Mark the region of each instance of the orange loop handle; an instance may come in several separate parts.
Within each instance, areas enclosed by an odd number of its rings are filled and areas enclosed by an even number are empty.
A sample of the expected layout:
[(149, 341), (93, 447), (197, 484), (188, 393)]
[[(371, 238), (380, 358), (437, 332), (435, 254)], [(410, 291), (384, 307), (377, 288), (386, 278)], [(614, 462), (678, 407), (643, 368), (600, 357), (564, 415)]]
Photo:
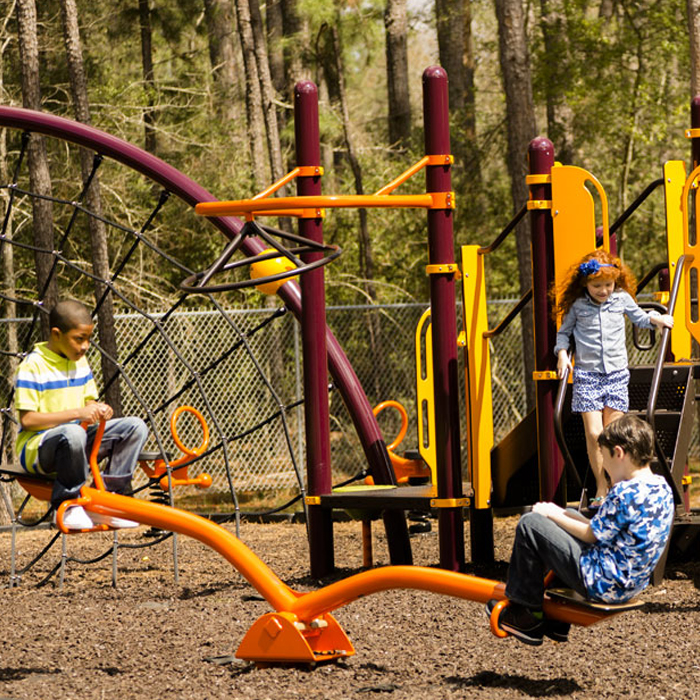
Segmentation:
[[(194, 407), (184, 405), (177, 408), (171, 416), (170, 423), (170, 429), (174, 443), (183, 454), (182, 458), (170, 463), (171, 468), (178, 466), (201, 454), (207, 449), (209, 442), (209, 431), (208, 426), (202, 414)], [(202, 441), (198, 447), (194, 448), (189, 448), (184, 445), (177, 432), (177, 422), (180, 416), (185, 412), (192, 413), (198, 420), (202, 429)]]
[(408, 421), (408, 417), (406, 409), (398, 401), (392, 400), (388, 400), (378, 404), (373, 410), (373, 415), (378, 416), (385, 408), (395, 408), (400, 413), (402, 421), (401, 427), (397, 436), (386, 448), (390, 451), (395, 450), (405, 437), (407, 431)]
[(490, 619), (490, 626), (491, 632), (497, 637), (504, 638), (510, 635), (500, 628), (498, 623), (501, 612), (509, 603), (508, 599), (503, 599), (498, 601), (491, 612)]
[[(92, 447), (89, 459), (89, 464), (96, 490), (106, 491), (106, 489), (97, 461), (99, 450), (104, 433), (106, 421), (103, 418), (99, 423), (92, 446)], [(85, 423), (81, 425), (85, 428)]]

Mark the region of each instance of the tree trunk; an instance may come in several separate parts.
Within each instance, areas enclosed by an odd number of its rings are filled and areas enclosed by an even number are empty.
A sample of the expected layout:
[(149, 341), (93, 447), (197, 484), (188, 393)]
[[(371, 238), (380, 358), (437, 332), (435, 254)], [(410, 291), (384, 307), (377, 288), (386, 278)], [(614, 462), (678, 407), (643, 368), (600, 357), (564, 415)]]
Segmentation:
[(284, 32), (284, 18), (281, 0), (268, 0), (266, 10), (267, 47), (269, 60), (269, 65), (272, 82), (275, 91), (281, 95), (285, 94), (287, 87), (285, 73), (283, 44)]
[(255, 52), (255, 46), (250, 7), (248, 0), (236, 0), (236, 8), (238, 28), (242, 49), (246, 83), (246, 100), (247, 130), (250, 147), (251, 167), (255, 187), (257, 191), (263, 190), (267, 184), (267, 180), (264, 156), (263, 136), (262, 99)]
[(700, 94), (700, 0), (687, 0), (687, 11), (689, 28), (690, 46), (691, 84), (691, 99)]
[[(3, 405), (9, 406), (13, 390), (13, 380), (18, 361), (18, 344), (15, 323), (7, 323), (6, 349), (9, 353), (6, 366), (7, 371), (3, 378), (3, 395), (6, 399)], [(4, 293), (11, 298), (16, 298), (13, 252), (13, 245), (3, 242), (0, 244), (1, 258), (1, 282)], [(5, 432), (4, 447), (0, 456), (0, 462), (14, 462), (14, 446), (17, 434), (16, 424), (6, 416), (3, 416), (3, 428)], [(0, 94), (5, 94), (4, 75), (4, 62), (5, 52), (12, 39), (7, 32), (7, 25), (15, 11), (14, 2), (3, 19), (2, 30), (0, 37)], [(14, 516), (9, 485), (0, 482), (0, 497), (5, 505), (5, 509), (0, 509), (0, 525), (8, 525)], [(7, 148), (6, 129), (0, 131), (0, 180), (3, 184), (9, 182), (9, 175), (7, 165)], [(4, 317), (8, 319), (16, 318), (16, 304), (8, 300), (3, 302)], [(10, 212), (4, 233), (5, 241), (12, 241), (13, 224)], [(0, 196), (5, 205), (5, 212), (9, 203), (9, 190), (3, 189)]]
[[(36, 110), (41, 110), (41, 101), (39, 71), (39, 51), (36, 8), (34, 0), (17, 0), (17, 15), (20, 57), (22, 70), (22, 91), (24, 107)], [(28, 157), (31, 190), (36, 194), (45, 197), (50, 197), (52, 190), (45, 139), (40, 135), (32, 134), (29, 142)], [(51, 201), (32, 197), (34, 242), (41, 250), (54, 251), (53, 209)], [(55, 277), (52, 273), (54, 258), (50, 253), (35, 252), (38, 294), (46, 309), (52, 308), (58, 300), (58, 291)], [(48, 315), (42, 313), (41, 324), (44, 337), (48, 339)]]
[[(528, 199), (529, 194), (525, 179), (527, 174), (527, 152), (529, 143), (536, 135), (536, 126), (533, 103), (531, 76), (523, 10), (521, 0), (496, 0), (496, 13), (498, 21), (500, 62), (506, 99), (506, 114), (508, 149), (508, 169), (511, 181), (511, 190), (514, 212), (518, 211)], [(534, 368), (534, 333), (531, 309), (529, 304), (521, 315), (527, 401), (528, 409), (533, 408), (535, 401), (532, 375)], [(520, 293), (524, 294), (532, 285), (530, 249), (529, 221), (526, 217), (516, 228), (517, 253), (519, 266)]]
[(545, 86), (548, 136), (555, 146), (558, 161), (564, 164), (571, 164), (575, 161), (573, 131), (572, 127), (573, 111), (566, 102), (565, 83), (567, 73), (566, 66), (569, 56), (569, 50), (565, 19), (556, 0), (540, 0), (541, 10), (541, 26), (545, 53), (554, 64), (561, 67), (559, 71), (551, 72)]
[(408, 84), (408, 66), (407, 37), (408, 25), (406, 5), (406, 0), (387, 0), (384, 16), (386, 39), (387, 86), (388, 94), (388, 122), (389, 144), (406, 145), (410, 142), (411, 128), (411, 119), (410, 100)]
[[(271, 76), (265, 39), (262, 18), (260, 13), (259, 0), (248, 0), (250, 11), (256, 65), (260, 84), (260, 91), (266, 131), (271, 172), (273, 181), (279, 180), (285, 173), (283, 168), (276, 108), (276, 98)], [(282, 187), (279, 191), (280, 196), (284, 196)]]
[[(339, 100), (338, 104), (341, 113), (345, 145), (354, 180), (355, 193), (359, 195), (364, 194), (362, 171), (350, 126), (350, 119), (345, 89), (341, 39), (339, 29), (340, 17), (330, 29), (336, 73), (338, 81)], [(360, 208), (358, 212), (359, 222), (358, 238), (359, 268), (368, 301), (373, 304), (377, 302), (377, 296), (374, 275), (374, 263), (371, 238), (369, 234), (366, 209)], [(374, 391), (377, 398), (385, 397), (384, 386), (386, 375), (383, 366), (384, 356), (379, 314), (369, 312), (367, 316), (371, 356), (375, 358), (376, 370), (374, 374)]]
[(284, 39), (283, 48), (285, 71), (285, 99), (289, 104), (293, 104), (294, 85), (300, 80), (309, 78), (310, 74), (305, 65), (304, 51), (299, 48), (308, 45), (308, 29), (302, 21), (298, 14), (297, 5), (298, 0), (280, 0), (282, 10)]
[[(61, 0), (61, 12), (70, 84), (76, 121), (91, 125), (87, 84), (84, 67), (76, 0)], [(96, 172), (85, 195), (85, 206), (97, 216), (88, 216), (88, 228), (90, 233), (93, 271), (100, 280), (109, 280), (111, 276), (109, 261), (106, 226), (101, 219), (103, 215), (98, 175)], [(100, 346), (110, 357), (117, 359), (118, 355), (114, 318), (113, 299), (108, 287), (96, 281), (94, 291), (98, 317), (98, 334)], [(113, 408), (116, 418), (122, 415), (120, 387), (118, 376), (114, 381), (110, 381), (113, 375), (118, 374), (118, 367), (105, 355), (101, 355), (101, 362), (104, 385), (108, 387), (105, 394), (105, 401)], [(93, 158), (91, 153), (81, 148), (81, 169), (84, 183), (92, 172)]]
[(237, 70), (233, 37), (234, 27), (234, 12), (231, 0), (204, 0), (204, 8), (210, 61), (216, 88), (215, 92), (216, 112), (224, 120), (230, 122), (234, 120), (236, 115), (236, 101), (240, 96), (237, 89), (238, 83), (236, 79)]
[(450, 110), (461, 112), (464, 108), (465, 83), (464, 56), (464, 0), (436, 0), (437, 32), (440, 64), (447, 72), (449, 80), (448, 91)]
[(154, 70), (152, 50), (152, 33), (149, 0), (138, 0), (141, 45), (142, 65), (142, 73), (146, 95), (146, 106), (143, 113), (144, 123), (144, 149), (153, 154), (157, 154), (157, 136), (155, 128), (156, 119), (154, 110), (155, 102), (155, 89)]

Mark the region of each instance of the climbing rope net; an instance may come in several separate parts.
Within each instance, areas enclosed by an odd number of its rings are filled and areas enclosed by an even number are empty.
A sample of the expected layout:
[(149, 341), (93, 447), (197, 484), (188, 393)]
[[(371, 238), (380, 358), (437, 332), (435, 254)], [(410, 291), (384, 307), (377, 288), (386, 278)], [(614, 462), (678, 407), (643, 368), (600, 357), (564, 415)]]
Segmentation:
[[(187, 465), (192, 472), (205, 468), (229, 491), (237, 527), (240, 519), (239, 489), (263, 488), (273, 480), (289, 484), (303, 504), (304, 480), (300, 468), (297, 423), (300, 419), (298, 382), (284, 375), (284, 343), (269, 340), (270, 334), (286, 332), (286, 308), (277, 306), (261, 314), (240, 316), (224, 307), (233, 299), (240, 305), (241, 295), (190, 294), (179, 289), (179, 282), (196, 274), (178, 258), (175, 236), (187, 229), (193, 258), (200, 263), (214, 256), (222, 241), (221, 233), (193, 213), (189, 204), (135, 169), (94, 152), (86, 162), (83, 150), (63, 139), (44, 139), (52, 167), (50, 192), (36, 186), (28, 168), (29, 152), (36, 144), (28, 131), (10, 132), (5, 182), (0, 187), (4, 203), (0, 247), (4, 276), (0, 297), (6, 309), (0, 328), (0, 374), (3, 378), (1, 446), (2, 463), (17, 464), (14, 445), (18, 422), (13, 407), (13, 377), (17, 365), (41, 338), (52, 283), (57, 285), (59, 298), (79, 298), (91, 309), (97, 324), (88, 357), (105, 402), (117, 395), (123, 414), (144, 417), (152, 433), (147, 447), (168, 462), (179, 453), (168, 428), (169, 416), (178, 405), (192, 405), (202, 414), (212, 436), (208, 446)], [(115, 355), (102, 341), (100, 313), (110, 306), (110, 318), (122, 319), (127, 342), (121, 342)], [(96, 230), (102, 230), (107, 241), (109, 277), (96, 275), (89, 244)], [(181, 330), (184, 311), (214, 314), (217, 324), (205, 336)], [(185, 416), (177, 429), (183, 444), (198, 445), (202, 426)], [(53, 247), (37, 246), (34, 222), (47, 215), (55, 235)], [(143, 477), (134, 481), (136, 494), (156, 493), (154, 480)], [(267, 453), (267, 474), (256, 473), (251, 453)], [(38, 290), (35, 273), (42, 261), (51, 271)], [(269, 447), (283, 445), (284, 457), (272, 459)], [(27, 571), (50, 549), (57, 536), (22, 571)], [(172, 489), (155, 497), (173, 504)], [(266, 329), (265, 348), (256, 343), (256, 335)], [(88, 563), (108, 557), (111, 549)], [(169, 535), (165, 533), (147, 543), (152, 544)], [(15, 519), (26, 525), (21, 513)], [(43, 582), (58, 570), (58, 564)]]

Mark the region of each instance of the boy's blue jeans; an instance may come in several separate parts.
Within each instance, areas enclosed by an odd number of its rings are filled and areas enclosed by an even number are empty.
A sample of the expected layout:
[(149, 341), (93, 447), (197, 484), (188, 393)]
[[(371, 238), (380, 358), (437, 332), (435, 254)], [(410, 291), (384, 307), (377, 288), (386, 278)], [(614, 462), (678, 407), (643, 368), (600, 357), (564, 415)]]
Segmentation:
[(542, 609), (544, 593), (544, 577), (549, 571), (553, 571), (559, 580), (582, 595), (587, 595), (579, 565), (579, 561), (585, 544), (580, 540), (568, 533), (547, 517), (530, 511), (520, 518), (516, 530), (505, 593), (509, 600), (535, 610)]
[[(48, 430), (42, 439), (38, 455), (38, 461), (42, 471), (48, 473), (56, 472), (51, 501), (55, 508), (65, 500), (80, 497), (80, 489), (88, 479), (90, 474), (88, 458), (99, 424), (90, 425), (85, 431), (79, 424), (70, 423)], [(109, 458), (103, 477), (107, 490), (114, 492), (124, 492), (128, 490), (138, 457), (148, 437), (148, 428), (142, 419), (134, 416), (107, 420), (98, 455), (98, 461)]]

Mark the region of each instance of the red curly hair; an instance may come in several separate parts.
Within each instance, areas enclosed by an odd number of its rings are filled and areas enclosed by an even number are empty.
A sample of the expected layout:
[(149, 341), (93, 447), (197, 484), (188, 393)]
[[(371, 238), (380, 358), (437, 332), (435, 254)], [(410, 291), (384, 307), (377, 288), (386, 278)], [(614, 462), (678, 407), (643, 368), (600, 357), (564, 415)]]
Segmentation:
[[(622, 262), (620, 258), (602, 249), (598, 249), (586, 255), (578, 262), (570, 267), (565, 277), (558, 287), (551, 289), (553, 318), (566, 314), (577, 299), (585, 294), (586, 286), (588, 282), (600, 279), (607, 280), (614, 280), (616, 289), (623, 290), (635, 298), (637, 283), (636, 279), (629, 267)], [(587, 275), (580, 270), (581, 265), (595, 259), (602, 265), (607, 265)]]

